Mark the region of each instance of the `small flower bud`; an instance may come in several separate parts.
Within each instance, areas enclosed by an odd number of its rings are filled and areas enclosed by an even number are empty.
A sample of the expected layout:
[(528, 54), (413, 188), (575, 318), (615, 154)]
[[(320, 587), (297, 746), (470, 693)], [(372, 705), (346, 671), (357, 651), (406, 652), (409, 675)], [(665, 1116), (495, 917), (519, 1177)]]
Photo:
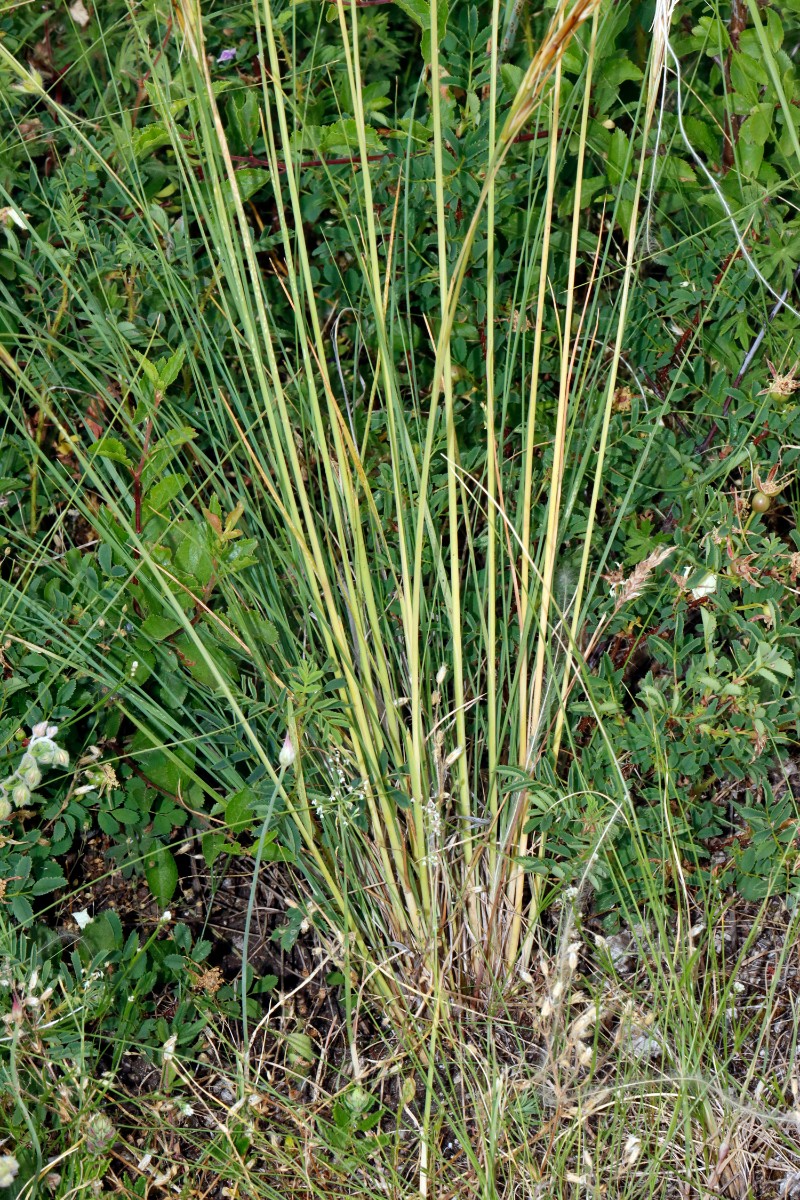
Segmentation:
[(11, 805), (5, 794), (0, 794), (0, 820), (5, 820), (10, 816), (11, 810)]
[(41, 772), (37, 764), (35, 763), (19, 771), (19, 775), (23, 782), (31, 789), (36, 788), (41, 780)]
[(48, 736), (48, 725), (46, 721), (42, 721), (32, 727), (31, 735), (32, 739), (40, 739)]
[(91, 1154), (102, 1154), (112, 1145), (116, 1138), (117, 1134), (116, 1128), (110, 1118), (103, 1113), (96, 1113), (88, 1118), (85, 1129), (85, 1144), (87, 1151)]
[(294, 763), (296, 756), (295, 749), (289, 735), (287, 733), (282, 748), (279, 755), (279, 762), (280, 766), (285, 768), (290, 766)]
[(11, 799), (14, 805), (19, 808), (27, 804), (30, 798), (30, 788), (23, 782), (19, 782), (12, 790), (11, 795)]

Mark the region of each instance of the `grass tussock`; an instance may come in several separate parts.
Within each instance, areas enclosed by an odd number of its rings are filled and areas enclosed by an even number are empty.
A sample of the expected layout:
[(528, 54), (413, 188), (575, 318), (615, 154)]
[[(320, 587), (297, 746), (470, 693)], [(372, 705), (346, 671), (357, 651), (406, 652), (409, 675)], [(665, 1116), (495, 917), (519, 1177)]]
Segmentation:
[(749, 3), (723, 15), (703, 3), (622, 8), (591, 0), (545, 6), (331, 3), (318, 10), (257, 0), (247, 12), (189, 1), (115, 4), (104, 14), (79, 3), (38, 17), (16, 5), (0, 18), (0, 92), (8, 118), (0, 176), (0, 349), (3, 677), (2, 895), (15, 926), (4, 929), (7, 1121), (12, 1194), (315, 1196), (792, 1195), (799, 1185), (792, 987), (797, 905), (797, 460), (795, 191), (800, 152), (793, 114), (795, 14)]

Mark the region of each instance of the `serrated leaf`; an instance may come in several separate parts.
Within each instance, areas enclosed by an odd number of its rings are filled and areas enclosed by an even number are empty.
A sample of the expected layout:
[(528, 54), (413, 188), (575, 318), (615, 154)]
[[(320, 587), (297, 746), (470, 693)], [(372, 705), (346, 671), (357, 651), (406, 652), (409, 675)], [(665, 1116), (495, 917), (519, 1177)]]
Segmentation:
[(164, 515), (169, 504), (180, 495), (189, 477), (183, 473), (173, 473), (154, 483), (145, 494), (143, 501), (143, 507), (151, 512)]
[(34, 915), (32, 907), (29, 902), (24, 896), (18, 895), (14, 895), (11, 899), (10, 903), (12, 912), (17, 922), (21, 925), (27, 925), (31, 923)]
[(316, 1056), (316, 1051), (310, 1036), (301, 1032), (293, 1032), (286, 1035), (286, 1043), (289, 1060), (295, 1062), (300, 1061), (308, 1063), (314, 1063)]
[(191, 958), (193, 962), (198, 963), (203, 961), (207, 958), (213, 947), (212, 941), (200, 939), (195, 944), (191, 952)]
[(236, 677), (235, 665), (229, 656), (224, 653), (207, 630), (200, 626), (196, 631), (205, 651), (205, 655), (186, 634), (179, 634), (174, 643), (176, 650), (181, 656), (192, 677), (205, 686), (214, 689), (219, 687), (218, 677), (207, 659), (210, 659), (223, 679), (232, 682)]
[(519, 88), (524, 77), (524, 72), (522, 68), (514, 64), (508, 63), (502, 63), (500, 69), (501, 79), (504, 87), (510, 94), (515, 95)]
[(204, 588), (208, 584), (214, 572), (214, 565), (212, 557), (202, 538), (201, 532), (191, 529), (184, 534), (175, 556), (175, 562), (184, 571), (193, 576)]
[(151, 124), (137, 131), (133, 137), (131, 142), (135, 158), (140, 162), (158, 149), (171, 143), (171, 137), (166, 128), (159, 124)]
[(143, 373), (150, 383), (156, 386), (158, 382), (158, 367), (148, 359), (147, 356), (135, 350)]
[(114, 437), (106, 435), (98, 440), (92, 448), (95, 455), (118, 462), (129, 467), (132, 465), (125, 446), (120, 440)]
[(169, 751), (158, 745), (143, 731), (139, 731), (132, 739), (128, 753), (133, 757), (141, 773), (157, 788), (173, 796), (177, 795), (179, 787), (187, 781), (189, 769), (194, 757), (193, 752), (186, 746), (181, 746)]
[(157, 364), (158, 376), (158, 386), (161, 391), (165, 391), (175, 380), (180, 372), (185, 358), (185, 347), (181, 346), (172, 356), (160, 358)]
[(184, 625), (179, 619), (172, 617), (167, 617), (157, 614), (152, 614), (142, 623), (142, 632), (147, 636), (155, 641), (160, 641), (170, 636)]
[(36, 896), (45, 895), (61, 887), (66, 886), (67, 881), (63, 874), (59, 872), (58, 873), (42, 877), (34, 882), (31, 889), (32, 894)]

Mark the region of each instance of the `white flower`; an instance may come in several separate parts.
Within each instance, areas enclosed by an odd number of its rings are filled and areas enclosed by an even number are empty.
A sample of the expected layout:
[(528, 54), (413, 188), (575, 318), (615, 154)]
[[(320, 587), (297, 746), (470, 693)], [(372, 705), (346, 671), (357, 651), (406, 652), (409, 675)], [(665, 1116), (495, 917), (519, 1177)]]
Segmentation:
[(161, 923), (169, 923), (172, 918), (172, 914), (170, 909), (165, 910), (160, 919)]
[(85, 908), (76, 912), (72, 913), (72, 917), (75, 921), (81, 931), (83, 931), (93, 920), (93, 918)]
[(10, 1187), (17, 1175), (19, 1170), (19, 1164), (16, 1158), (12, 1155), (4, 1155), (0, 1157), (0, 1187), (5, 1188)]
[(10, 206), (0, 208), (0, 224), (5, 224), (11, 222), (19, 228), (24, 230), (26, 227), (23, 216), (27, 214), (21, 214), (20, 211)]
[(635, 1135), (629, 1135), (624, 1148), (624, 1153), (625, 1163), (627, 1167), (633, 1166), (641, 1153), (642, 1145), (641, 1139)]
[[(691, 589), (691, 594), (694, 599), (698, 600), (709, 596), (715, 593), (717, 589), (717, 575), (709, 571), (700, 581), (696, 587)], [(686, 574), (689, 573), (687, 568)]]

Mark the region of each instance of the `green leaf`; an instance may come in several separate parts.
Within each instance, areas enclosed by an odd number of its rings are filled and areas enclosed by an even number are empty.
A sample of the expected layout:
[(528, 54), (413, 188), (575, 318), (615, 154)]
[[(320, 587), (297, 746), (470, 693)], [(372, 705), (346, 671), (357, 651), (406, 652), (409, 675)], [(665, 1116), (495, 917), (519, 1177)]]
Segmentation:
[(158, 614), (152, 614), (142, 623), (142, 632), (154, 641), (160, 641), (170, 636), (184, 625), (178, 618), (162, 616)]
[(179, 877), (178, 870), (173, 854), (165, 847), (161, 847), (154, 853), (147, 856), (144, 869), (147, 882), (153, 896), (161, 908), (165, 908), (169, 903), (176, 890)]
[(143, 500), (143, 508), (154, 514), (165, 515), (169, 504), (181, 494), (189, 477), (183, 473), (172, 473), (152, 485), (146, 493)]
[(260, 115), (258, 98), (254, 89), (251, 88), (233, 95), (228, 99), (226, 107), (229, 124), (237, 143), (237, 148), (244, 152), (251, 151), (260, 133)]
[(175, 639), (174, 646), (182, 658), (192, 677), (208, 688), (217, 689), (220, 685), (211, 664), (215, 667), (224, 680), (231, 684), (237, 676), (236, 669), (231, 658), (222, 651), (208, 630), (200, 626), (196, 630), (199, 639), (204, 647), (202, 652), (187, 634), (181, 634)]
[(136, 161), (141, 161), (158, 149), (171, 143), (171, 136), (164, 126), (157, 124), (151, 124), (137, 131), (132, 138), (132, 147)]
[(627, 135), (620, 128), (614, 130), (610, 141), (607, 162), (607, 177), (610, 183), (616, 185), (622, 181), (629, 152), (629, 143)]
[(159, 375), (157, 366), (150, 361), (147, 356), (137, 351), (135, 351), (139, 360), (144, 375), (152, 385), (157, 387)]
[[(324, 153), (332, 155), (341, 154), (350, 154), (357, 158), (359, 151), (358, 130), (356, 122), (351, 119), (343, 119), (331, 125), (322, 127), (322, 136), (320, 148)], [(376, 133), (369, 127), (365, 127), (365, 143), (367, 152), (371, 154), (379, 154), (385, 150), (385, 146)]]
[(207, 867), (211, 868), (214, 864), (221, 853), (230, 845), (229, 840), (224, 833), (216, 832), (208, 832), (202, 836), (201, 843), (202, 851)]
[[(237, 187), (242, 203), (247, 201), (271, 181), (271, 173), (267, 170), (260, 168), (245, 168), (236, 172), (235, 178)], [(221, 189), (226, 207), (230, 208), (234, 207), (234, 196), (230, 181), (224, 180)]]
[(107, 953), (122, 946), (122, 932), (120, 923), (116, 913), (106, 910), (96, 916), (86, 927), (81, 939), (92, 954)]
[(178, 790), (182, 783), (190, 778), (189, 770), (194, 760), (194, 754), (187, 746), (181, 746), (168, 750), (158, 745), (143, 731), (139, 731), (132, 740), (129, 749), (129, 754), (134, 757), (141, 772), (155, 787), (173, 796), (177, 795)]
[(31, 893), (36, 896), (45, 895), (61, 887), (66, 886), (67, 881), (61, 871), (38, 879), (34, 882), (31, 889)]
[(418, 25), (424, 30), (429, 29), (431, 22), (430, 12), (431, 8), (429, 0), (396, 0), (397, 6), (410, 17)]
[(94, 453), (99, 456), (119, 462), (127, 466), (131, 467), (131, 461), (125, 446), (119, 439), (106, 435), (98, 440), (93, 447)]
[(33, 920), (33, 910), (31, 905), (27, 898), (21, 895), (13, 895), (10, 902), (12, 912), (16, 921), (21, 925), (29, 925)]
[(185, 347), (181, 346), (172, 356), (160, 358), (157, 364), (158, 376), (158, 386), (161, 391), (165, 391), (174, 382), (181, 370), (185, 357)]
[(500, 69), (501, 79), (504, 87), (511, 95), (515, 95), (519, 89), (525, 74), (523, 69), (515, 64), (507, 63), (502, 63)]
[(202, 587), (206, 587), (210, 581), (214, 572), (214, 564), (210, 553), (204, 542), (203, 531), (190, 526), (185, 533), (175, 556), (175, 562), (181, 569), (194, 577)]
[(254, 806), (256, 798), (251, 788), (243, 787), (232, 796), (228, 801), (225, 808), (225, 819), (228, 829), (233, 833), (238, 833), (252, 825), (254, 817)]
[(316, 1050), (310, 1036), (301, 1032), (290, 1032), (285, 1037), (289, 1060), (295, 1064), (299, 1061), (312, 1064), (316, 1058)]

